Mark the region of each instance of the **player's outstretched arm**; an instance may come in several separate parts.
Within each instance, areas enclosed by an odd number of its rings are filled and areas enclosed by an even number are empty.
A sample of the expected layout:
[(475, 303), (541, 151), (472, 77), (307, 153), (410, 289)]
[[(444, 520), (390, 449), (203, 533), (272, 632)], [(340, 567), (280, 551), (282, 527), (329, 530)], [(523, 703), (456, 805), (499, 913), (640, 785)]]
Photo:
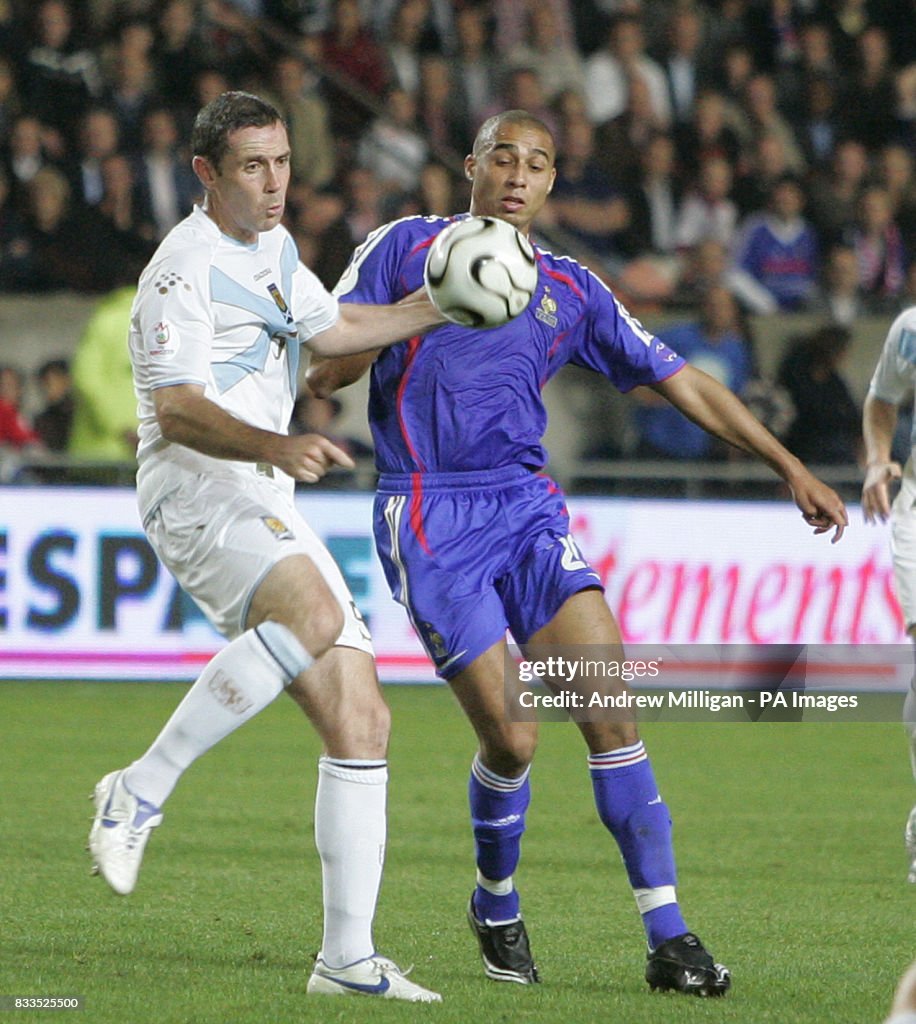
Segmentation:
[(201, 385), (182, 384), (156, 389), (153, 394), (157, 418), (164, 438), (170, 442), (180, 444), (210, 456), (237, 461), (265, 463), (275, 466), (297, 480), (309, 483), (317, 482), (334, 464), (351, 469), (355, 466), (349, 455), (326, 438), (316, 434), (284, 435), (253, 426), (238, 419), (205, 397)]
[(419, 289), (393, 305), (373, 305), (341, 302), (339, 320), (328, 329), (303, 340), (313, 352), (323, 356), (341, 356), (383, 348), (402, 340), (425, 332), (447, 321), (433, 305), (424, 289)]
[(862, 508), (866, 522), (886, 521), (890, 515), (890, 483), (902, 477), (902, 468), (890, 455), (898, 414), (897, 405), (868, 394), (863, 409), (863, 431), (866, 459), (866, 473), (862, 494)]
[(757, 456), (786, 481), (805, 520), (817, 534), (835, 530), (833, 542), (839, 540), (848, 524), (848, 516), (843, 502), (833, 490), (819, 480), (764, 427), (732, 392), (706, 373), (687, 365), (671, 377), (651, 386), (686, 416), (712, 434), (739, 449)]

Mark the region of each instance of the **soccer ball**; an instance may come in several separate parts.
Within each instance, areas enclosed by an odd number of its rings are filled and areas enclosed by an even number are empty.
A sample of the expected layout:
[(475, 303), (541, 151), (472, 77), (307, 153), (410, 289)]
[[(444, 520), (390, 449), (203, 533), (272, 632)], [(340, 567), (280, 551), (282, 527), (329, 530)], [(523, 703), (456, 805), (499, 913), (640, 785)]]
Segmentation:
[(428, 253), (424, 270), (424, 279), (427, 291), (436, 308), (450, 321), (465, 326), (481, 328), (497, 327), (516, 317), (528, 306), (537, 284), (537, 266), (531, 243), (506, 221), (488, 216), (460, 220), (445, 228), (435, 239)]

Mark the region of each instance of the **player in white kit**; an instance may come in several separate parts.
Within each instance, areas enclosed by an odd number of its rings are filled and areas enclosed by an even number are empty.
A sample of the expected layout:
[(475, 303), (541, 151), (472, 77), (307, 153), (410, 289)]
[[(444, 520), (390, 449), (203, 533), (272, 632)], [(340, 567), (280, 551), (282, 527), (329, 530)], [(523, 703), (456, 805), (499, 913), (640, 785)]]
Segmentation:
[[(899, 405), (906, 401), (912, 402), (916, 383), (916, 306), (900, 314), (891, 325), (864, 404), (863, 423), (867, 467), (862, 496), (863, 513), (867, 522), (891, 520), (892, 551), (897, 595), (904, 615), (908, 634), (916, 642), (916, 467), (913, 454), (916, 449), (916, 419), (914, 423), (913, 449), (903, 468), (892, 458), (891, 449), (897, 423)], [(916, 676), (915, 674), (904, 704), (904, 721), (909, 739), (911, 763), (916, 779)], [(916, 885), (916, 805), (907, 817), (905, 840), (909, 861), (908, 881)], [(899, 492), (891, 505), (889, 490), (891, 483), (900, 480)]]
[[(408, 980), (393, 962), (376, 954), (371, 934), (386, 839), (388, 711), (379, 688), (368, 631), (331, 556), (293, 506), (294, 481), (316, 482), (332, 464), (352, 465), (346, 453), (319, 435), (289, 436), (287, 429), (296, 392), (299, 345), (336, 355), (384, 346), (442, 323), (442, 318), (420, 291), (394, 306), (340, 305), (302, 264), (281, 220), (291, 168), (286, 128), (274, 107), (251, 95), (233, 91), (217, 98), (198, 113), (193, 132), (193, 167), (206, 192), (205, 202), (166, 236), (141, 278), (132, 313), (129, 342), (139, 403), (138, 500), (145, 532), (161, 560), (229, 641), (203, 671), (150, 748), (126, 769), (107, 774), (95, 788), (96, 813), (88, 843), (97, 870), (118, 894), (133, 891), (147, 840), (162, 820), (162, 806), (185, 769), (198, 757), (273, 701), (285, 689), (298, 702), (323, 740), (315, 813), (315, 836), (323, 871), (324, 932), (321, 952), (307, 987), (312, 992), (438, 1002), (439, 996)], [(337, 685), (320, 685), (314, 662), (332, 669), (342, 647), (350, 650), (346, 671), (330, 672)]]

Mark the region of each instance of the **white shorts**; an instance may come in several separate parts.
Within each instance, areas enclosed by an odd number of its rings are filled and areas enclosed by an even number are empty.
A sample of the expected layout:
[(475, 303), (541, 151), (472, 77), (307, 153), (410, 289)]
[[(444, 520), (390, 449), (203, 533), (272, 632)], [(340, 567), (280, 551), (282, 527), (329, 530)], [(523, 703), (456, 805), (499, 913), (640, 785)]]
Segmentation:
[(291, 555), (306, 554), (316, 566), (344, 611), (344, 626), (336, 645), (356, 648), (373, 655), (371, 637), (339, 569), (326, 547), (296, 510), (291, 495), (268, 477), (257, 475), (253, 470), (249, 473), (217, 476), (180, 472), (181, 483), (162, 498), (143, 523), (147, 536), (159, 558), (219, 632), (231, 640), (243, 632), (253, 594), (275, 563)]
[(916, 623), (916, 481), (912, 465), (908, 461), (902, 480), (900, 489), (892, 505), (891, 541), (897, 598), (902, 609), (907, 629)]

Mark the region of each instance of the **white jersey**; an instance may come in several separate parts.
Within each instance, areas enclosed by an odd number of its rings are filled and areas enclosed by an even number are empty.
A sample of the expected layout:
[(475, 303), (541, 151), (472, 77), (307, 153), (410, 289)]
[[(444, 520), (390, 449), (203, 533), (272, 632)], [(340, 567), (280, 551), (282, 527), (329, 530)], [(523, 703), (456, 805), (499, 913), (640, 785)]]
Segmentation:
[(157, 388), (187, 383), (203, 385), (205, 396), (235, 417), (259, 428), (286, 434), (296, 393), (300, 343), (333, 326), (339, 315), (337, 300), (326, 291), (314, 274), (300, 263), (293, 239), (282, 225), (260, 234), (254, 244), (244, 244), (226, 236), (203, 210), (197, 206), (162, 242), (141, 277), (132, 311), (129, 342), (139, 414), (138, 481), (141, 509), (147, 513), (171, 486), (164, 465), (176, 462), (197, 473), (253, 472), (255, 465), (215, 459), (163, 439), (155, 413), (152, 392)]
[[(912, 398), (916, 384), (916, 305), (902, 312), (891, 325), (878, 363), (870, 383), (869, 394), (893, 405), (898, 405), (908, 398)], [(914, 419), (914, 434), (912, 441), (916, 447), (916, 419)]]

